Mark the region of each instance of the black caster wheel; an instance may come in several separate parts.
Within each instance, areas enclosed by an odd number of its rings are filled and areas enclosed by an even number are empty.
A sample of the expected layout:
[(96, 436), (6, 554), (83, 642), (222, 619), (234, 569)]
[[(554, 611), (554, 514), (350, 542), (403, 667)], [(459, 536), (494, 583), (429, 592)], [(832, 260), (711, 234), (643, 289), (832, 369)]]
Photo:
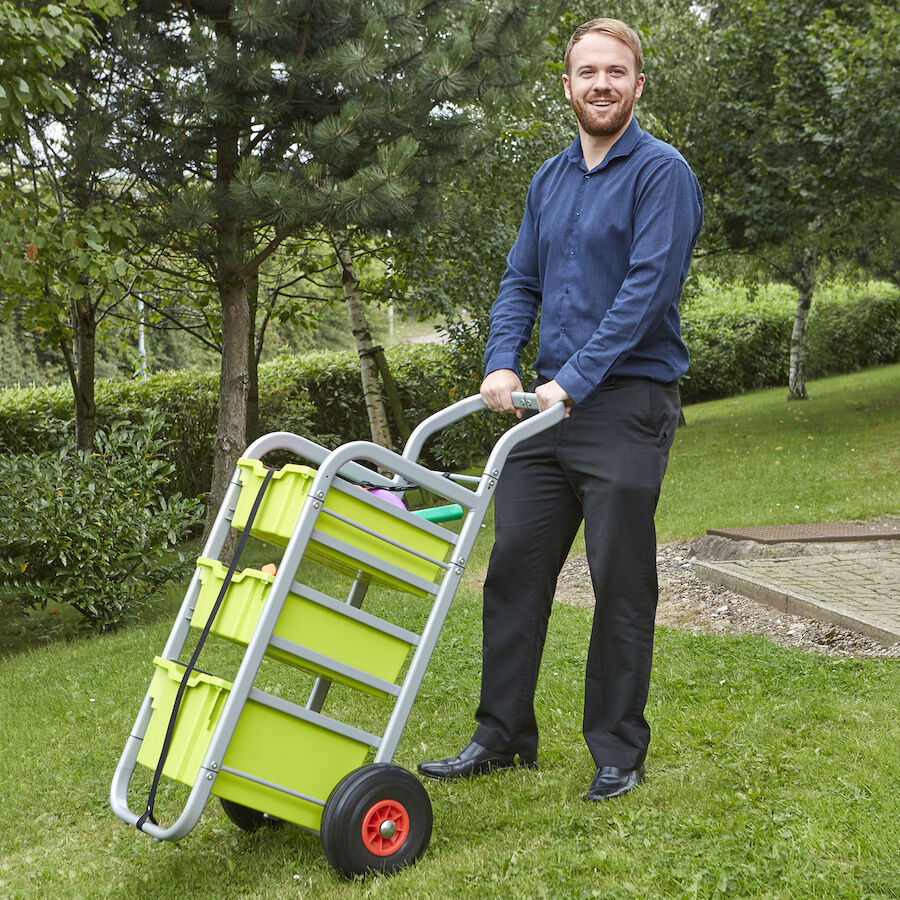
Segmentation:
[(388, 874), (421, 858), (429, 843), (433, 821), (432, 807), (427, 792), (419, 780), (408, 771), (393, 764), (380, 763), (364, 766), (349, 773), (333, 790), (325, 806), (321, 826), (321, 842), (327, 858), (336, 869), (348, 877), (370, 873)]
[(245, 831), (252, 832), (264, 827), (276, 827), (283, 824), (281, 820), (271, 817), (259, 811), (220, 797), (220, 802), (224, 812), (233, 824)]

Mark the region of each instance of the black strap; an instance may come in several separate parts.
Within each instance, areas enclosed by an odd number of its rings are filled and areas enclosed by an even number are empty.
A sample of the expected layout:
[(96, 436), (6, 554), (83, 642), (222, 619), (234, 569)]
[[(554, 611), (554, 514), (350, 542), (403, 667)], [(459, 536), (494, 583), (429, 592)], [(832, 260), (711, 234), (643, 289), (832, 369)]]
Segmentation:
[[(382, 484), (366, 481), (355, 482), (360, 487), (366, 490), (382, 490), (388, 492), (402, 492), (416, 490), (422, 486), (411, 482), (403, 485)], [(453, 473), (449, 472), (442, 472), (441, 477), (451, 480)]]
[(226, 594), (228, 588), (235, 573), (242, 553), (249, 538), (252, 524), (256, 516), (266, 489), (276, 469), (271, 467), (266, 473), (249, 515), (222, 586), (179, 685), (163, 744), (149, 793), (145, 811), (135, 823), (139, 831), (148, 820), (154, 824), (158, 824), (153, 814), (157, 791), (173, 737), (177, 717), (190, 676), (194, 670), (203, 646), (210, 632), (212, 624)]
[(412, 490), (420, 487), (414, 484), (398, 485), (388, 485), (378, 484), (367, 481), (356, 482), (358, 486), (368, 491), (375, 490), (382, 490), (388, 492), (402, 492)]

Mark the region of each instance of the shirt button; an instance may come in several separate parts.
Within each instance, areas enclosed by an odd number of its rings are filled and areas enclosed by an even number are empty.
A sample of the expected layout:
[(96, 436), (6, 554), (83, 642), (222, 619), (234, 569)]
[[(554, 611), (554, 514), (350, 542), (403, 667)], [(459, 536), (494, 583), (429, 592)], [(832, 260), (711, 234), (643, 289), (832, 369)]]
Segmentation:
[(581, 215), (581, 211), (580, 210), (576, 210), (576, 216), (580, 216)]
[(584, 175), (585, 180), (586, 179), (588, 179), (591, 177), (590, 173), (588, 173)]
[(573, 249), (570, 251), (571, 255), (575, 255), (575, 252), (577, 252)]
[(561, 333), (566, 333), (566, 327), (564, 326), (562, 326), (560, 330), (561, 330)]

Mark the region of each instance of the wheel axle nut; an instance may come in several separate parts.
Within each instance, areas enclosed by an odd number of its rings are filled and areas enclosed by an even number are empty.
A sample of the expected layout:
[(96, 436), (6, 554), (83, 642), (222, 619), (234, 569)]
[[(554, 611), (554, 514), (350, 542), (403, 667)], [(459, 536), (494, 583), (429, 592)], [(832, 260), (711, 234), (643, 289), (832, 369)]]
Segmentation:
[(381, 824), (379, 828), (379, 832), (382, 838), (387, 839), (394, 837), (397, 831), (397, 827), (394, 821), (390, 819), (386, 819)]

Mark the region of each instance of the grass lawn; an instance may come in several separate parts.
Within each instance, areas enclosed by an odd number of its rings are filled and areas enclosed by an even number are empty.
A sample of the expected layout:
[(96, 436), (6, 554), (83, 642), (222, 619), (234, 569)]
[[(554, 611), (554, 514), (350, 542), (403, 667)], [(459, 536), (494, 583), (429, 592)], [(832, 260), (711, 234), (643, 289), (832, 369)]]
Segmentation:
[[(590, 613), (572, 606), (555, 609), (537, 700), (542, 733), (540, 770), (428, 787), (436, 818), (430, 850), (418, 866), (390, 878), (344, 882), (329, 868), (316, 838), (289, 827), (247, 835), (230, 824), (214, 800), (193, 832), (178, 844), (158, 844), (116, 820), (108, 806), (109, 781), (170, 626), (171, 596), (160, 619), (103, 638), (39, 646), (0, 658), (0, 897), (362, 898), (369, 897), (897, 898), (900, 894), (898, 662), (889, 660), (838, 660), (782, 649), (756, 637), (698, 636), (660, 628), (648, 714), (653, 731), (646, 786), (613, 803), (590, 806), (579, 799), (594, 772), (580, 733), (583, 666)], [(896, 473), (900, 468), (900, 366), (812, 383), (809, 403), (785, 404), (783, 391), (768, 391), (691, 407), (676, 444), (658, 520), (661, 539), (687, 538), (715, 526), (862, 518), (900, 511)], [(457, 750), (471, 734), (480, 663), (480, 580), (490, 542), (486, 528), (449, 617), (396, 758), (404, 767)], [(421, 601), (374, 595), (369, 610), (388, 609), (402, 625), (422, 618)], [(171, 822), (182, 792), (169, 786), (161, 794), (158, 813)], [(272, 665), (266, 676), (289, 682), (293, 671)]]
[(900, 512), (900, 366), (891, 366), (810, 382), (808, 401), (787, 403), (785, 389), (767, 389), (685, 408), (687, 426), (678, 430), (656, 520), (660, 539), (669, 540), (702, 535), (708, 528), (853, 520)]

